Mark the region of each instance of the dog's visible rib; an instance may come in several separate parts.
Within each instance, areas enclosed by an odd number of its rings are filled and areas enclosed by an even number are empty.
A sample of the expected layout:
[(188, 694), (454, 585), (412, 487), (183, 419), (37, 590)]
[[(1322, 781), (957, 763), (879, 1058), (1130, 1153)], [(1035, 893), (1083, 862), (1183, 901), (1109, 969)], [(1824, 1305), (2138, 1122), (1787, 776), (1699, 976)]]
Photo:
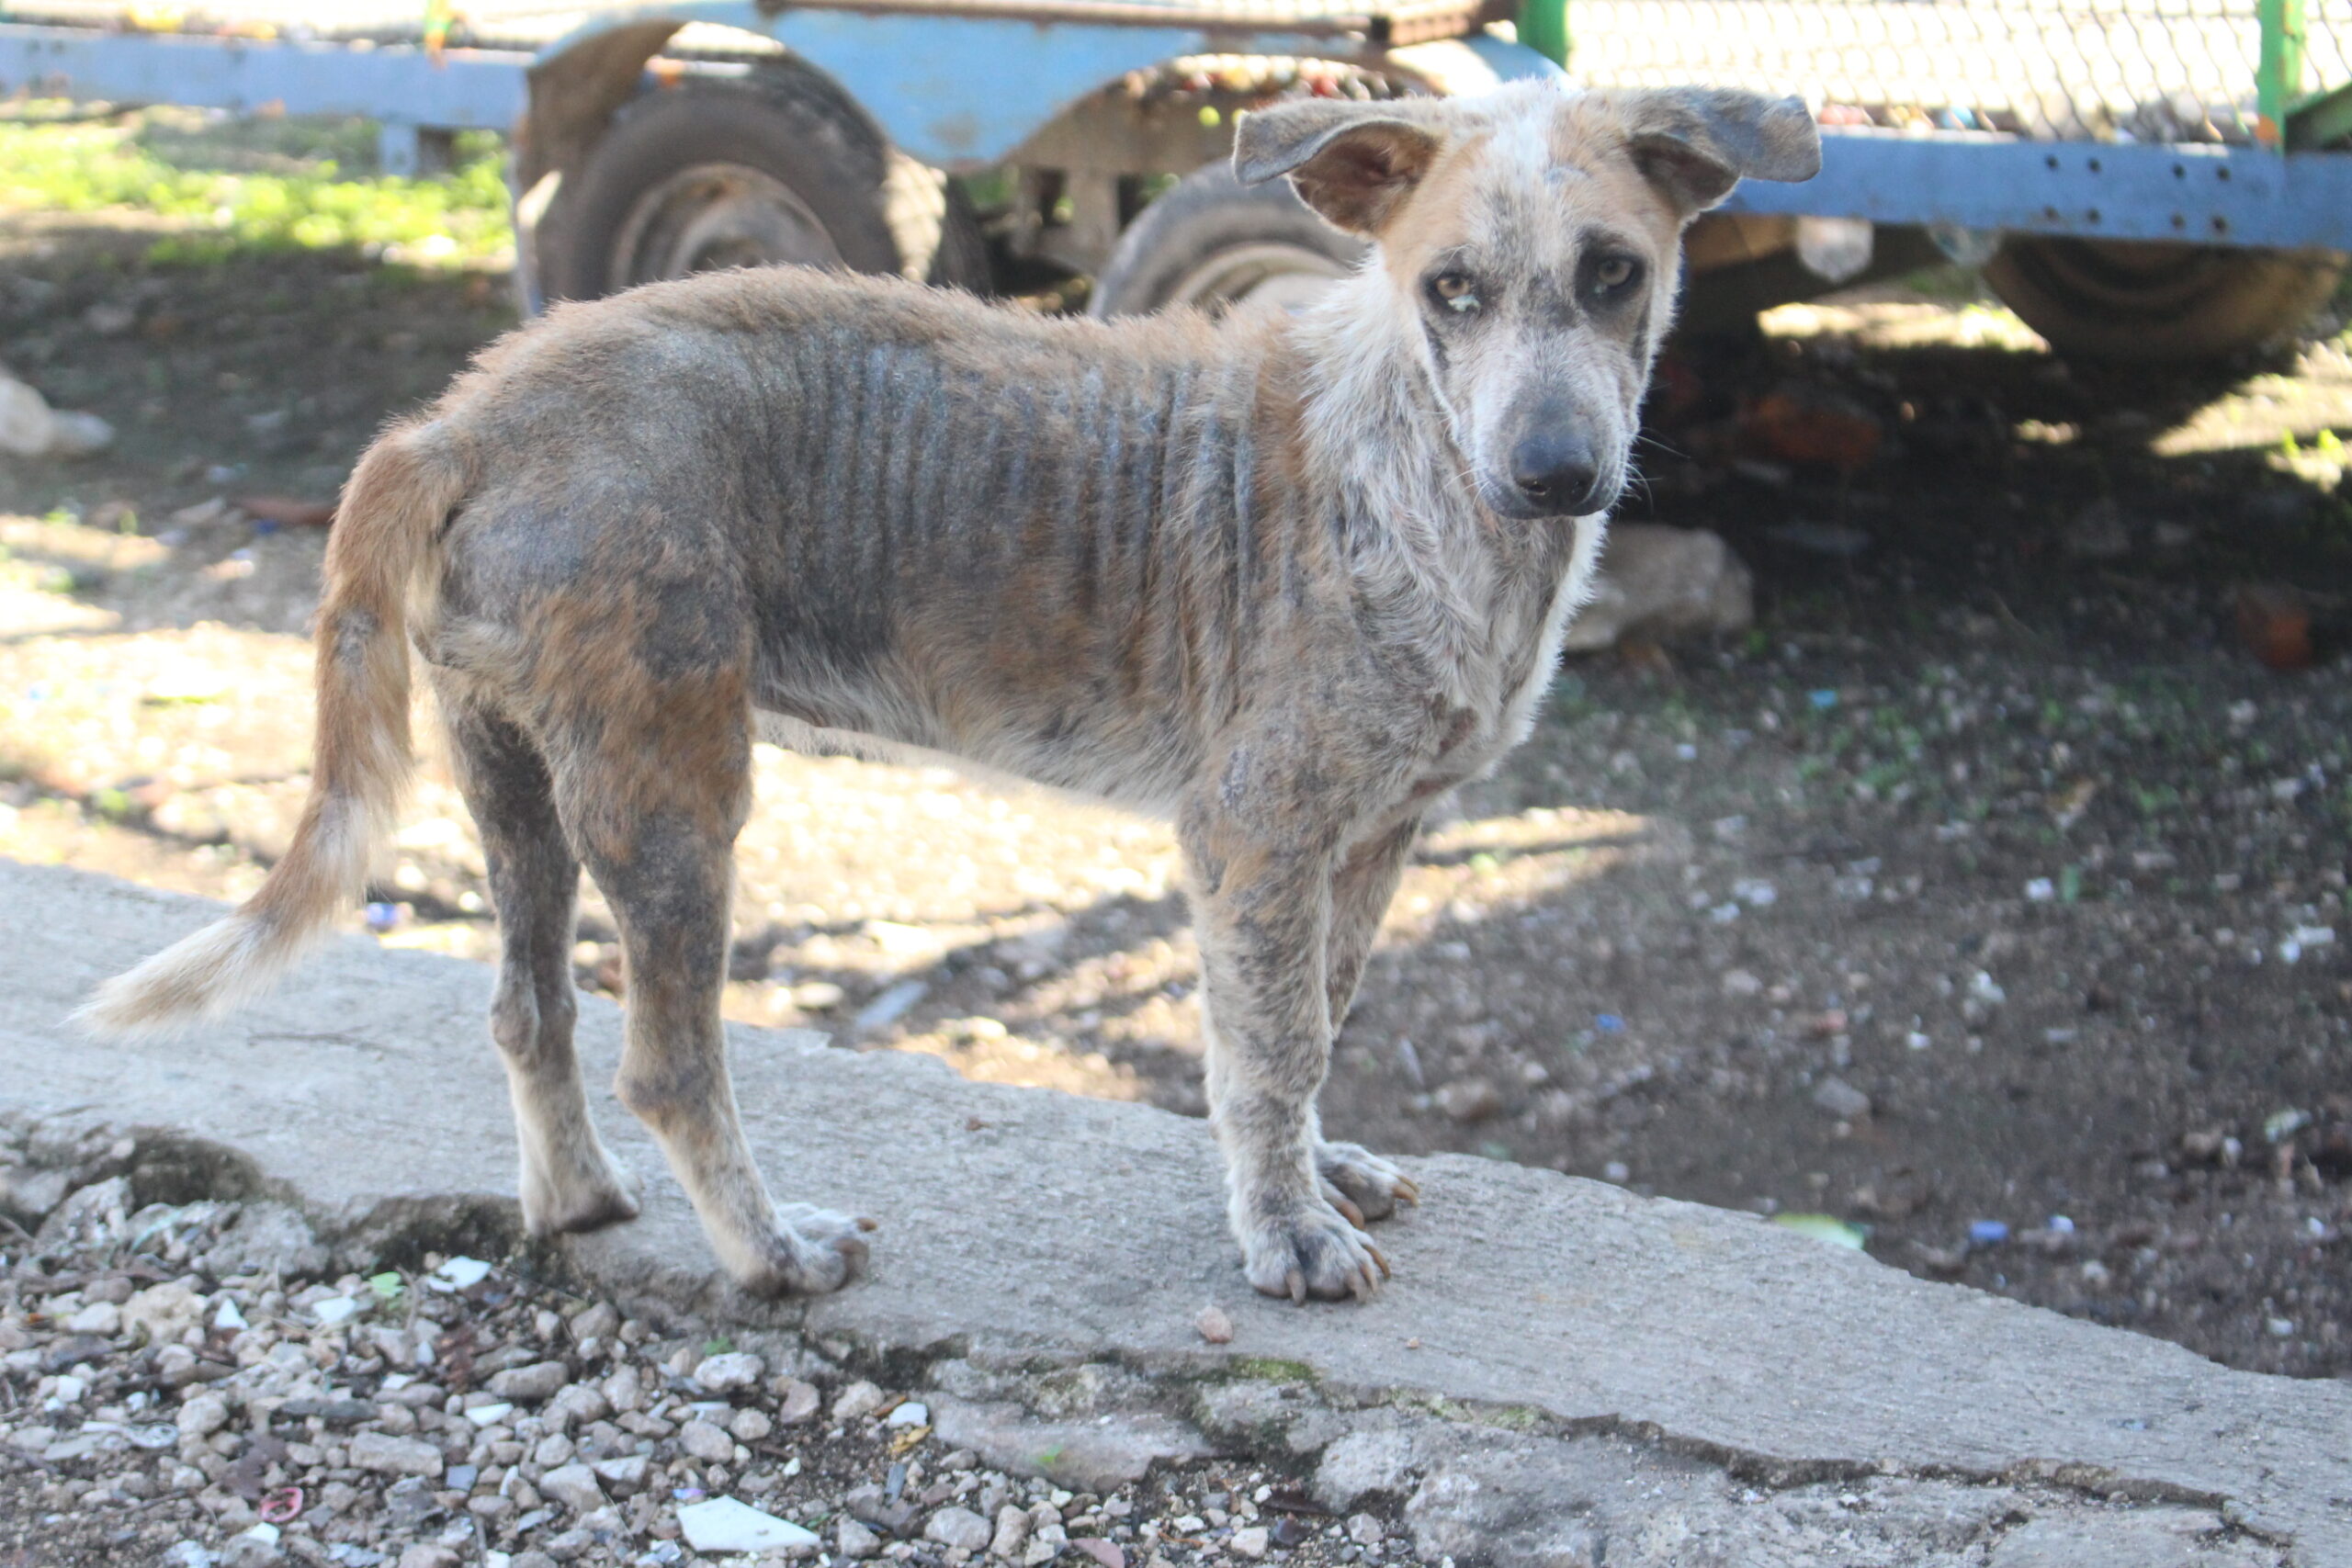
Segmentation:
[(254, 894), (232, 915), (191, 935), (100, 987), (75, 1019), (95, 1031), (130, 1035), (160, 1033), (229, 1011), (273, 987), (359, 895), (375, 846), (390, 832), (411, 772), (407, 599), (430, 561), (434, 536), (471, 481), (467, 470), (425, 428), (393, 431), (369, 449), (345, 489), (324, 569), (330, 591), (319, 615), (314, 639), (317, 724), (311, 788), (289, 847)]

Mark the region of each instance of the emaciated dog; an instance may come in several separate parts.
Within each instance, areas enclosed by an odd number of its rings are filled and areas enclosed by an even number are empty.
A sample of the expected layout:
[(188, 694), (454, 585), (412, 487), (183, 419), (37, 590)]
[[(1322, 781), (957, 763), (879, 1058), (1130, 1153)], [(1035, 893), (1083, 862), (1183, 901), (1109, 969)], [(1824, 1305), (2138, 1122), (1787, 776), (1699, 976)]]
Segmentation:
[(1297, 317), (1047, 320), (895, 282), (775, 268), (707, 275), (560, 309), (492, 346), (429, 412), (394, 426), (361, 459), (343, 497), (316, 632), (318, 728), (312, 791), (290, 850), (242, 908), (104, 987), (84, 1015), (99, 1031), (151, 1031), (224, 1010), (275, 980), (357, 894), (409, 774), (409, 645), (426, 660), (486, 852), (503, 950), (492, 1018), (519, 1123), (523, 1213), (543, 1235), (630, 1218), (637, 1205), (593, 1124), (573, 1049), (572, 921), (583, 863), (617, 915), (628, 983), (618, 1099), (654, 1131), (729, 1274), (752, 1292), (831, 1291), (865, 1256), (854, 1220), (772, 1200), (738, 1122), (718, 1006), (729, 953), (732, 843), (748, 813), (754, 735), (813, 745), (875, 737), (1174, 818), (1204, 961), (1208, 1103), (1229, 1170), (1230, 1220), (1251, 1285), (1297, 1300), (1368, 1295), (1387, 1269), (1363, 1226), (1418, 1194), (1392, 1164), (1320, 1135), (1316, 1102), (1334, 1038), (1428, 803), (1490, 766), (1526, 734), (1623, 483), (1651, 362), (1675, 308), (1682, 227), (1746, 176), (1803, 180), (1818, 168), (1818, 135), (1802, 103), (1722, 90), (1581, 91), (1545, 80), (1469, 98), (1280, 104), (1240, 121), (1234, 159), (1244, 181), (1285, 176), (1325, 220), (1376, 243), (1363, 267)]

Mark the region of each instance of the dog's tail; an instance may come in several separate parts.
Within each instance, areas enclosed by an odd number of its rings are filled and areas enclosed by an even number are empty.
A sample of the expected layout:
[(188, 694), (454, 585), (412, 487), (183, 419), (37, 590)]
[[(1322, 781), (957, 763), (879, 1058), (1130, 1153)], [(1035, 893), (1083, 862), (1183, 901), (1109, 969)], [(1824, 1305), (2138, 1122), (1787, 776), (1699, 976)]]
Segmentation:
[(274, 986), (363, 890), (374, 846), (389, 832), (413, 767), (409, 727), (410, 679), (407, 629), (409, 598), (434, 557), (442, 523), (469, 490), (471, 477), (443, 426), (422, 425), (390, 432), (364, 456), (345, 490), (325, 559), (326, 590), (315, 629), (316, 739), (311, 791), (290, 846), (257, 891), (233, 912), (103, 985), (74, 1019), (96, 1033), (158, 1035), (227, 1012)]

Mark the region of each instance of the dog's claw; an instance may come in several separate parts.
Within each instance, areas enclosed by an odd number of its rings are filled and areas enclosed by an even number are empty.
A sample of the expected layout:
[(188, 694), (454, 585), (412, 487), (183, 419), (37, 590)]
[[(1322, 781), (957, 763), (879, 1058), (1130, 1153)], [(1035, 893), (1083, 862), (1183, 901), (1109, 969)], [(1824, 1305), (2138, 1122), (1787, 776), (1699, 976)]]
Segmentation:
[(1242, 1234), (1245, 1271), (1252, 1286), (1264, 1294), (1303, 1304), (1310, 1300), (1367, 1300), (1388, 1272), (1386, 1263), (1363, 1231), (1326, 1201), (1310, 1197), (1303, 1205), (1280, 1218), (1264, 1221)]
[(1419, 1187), (1390, 1163), (1352, 1144), (1327, 1143), (1317, 1145), (1315, 1157), (1323, 1197), (1358, 1226), (1390, 1217), (1400, 1201), (1419, 1206)]
[(862, 1235), (872, 1224), (802, 1203), (780, 1204), (775, 1211), (775, 1229), (764, 1240), (752, 1267), (736, 1272), (736, 1282), (750, 1294), (763, 1297), (818, 1294), (835, 1291), (864, 1271), (869, 1260), (869, 1248)]
[(867, 1216), (858, 1216), (854, 1222), (858, 1231), (871, 1233), (876, 1231), (880, 1228), (878, 1221)]

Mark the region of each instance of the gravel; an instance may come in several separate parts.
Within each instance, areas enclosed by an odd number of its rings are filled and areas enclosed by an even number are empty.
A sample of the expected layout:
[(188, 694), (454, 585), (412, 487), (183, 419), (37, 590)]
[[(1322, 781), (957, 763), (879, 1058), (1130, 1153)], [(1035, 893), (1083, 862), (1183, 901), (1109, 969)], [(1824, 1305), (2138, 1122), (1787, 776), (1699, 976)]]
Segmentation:
[[(887, 1386), (782, 1338), (755, 1350), (660, 1327), (502, 1268), (427, 1254), (419, 1267), (363, 1274), (264, 1268), (214, 1244), (246, 1224), (242, 1204), (133, 1205), (119, 1176), (57, 1205), (34, 1239), (0, 1248), (0, 1563), (63, 1568), (274, 1568), (295, 1563), (346, 1568), (596, 1568), (886, 1560), (928, 1568), (999, 1564), (1182, 1568), (1242, 1556), (1315, 1563), (1414, 1562), (1412, 1547), (1374, 1515), (1325, 1516), (1283, 1474), (1207, 1460), (1127, 1462), (1136, 1478), (1085, 1491), (995, 1467), (932, 1427), (941, 1412), (978, 1410), (944, 1391)], [(1166, 1451), (1166, 1416), (1117, 1416), (1104, 1401), (1134, 1393), (1126, 1375), (1080, 1368), (1037, 1384), (1036, 1405), (1097, 1435), (1136, 1427), (1139, 1455)], [(1283, 1498), (1310, 1512), (1289, 1550), (1262, 1505)], [(250, 1228), (259, 1252), (306, 1245), (284, 1221)], [(976, 1424), (1012, 1454), (1021, 1438), (1009, 1416)], [(960, 1387), (989, 1379), (952, 1362), (938, 1375)], [(0, 1125), (0, 1157), (22, 1150)]]

